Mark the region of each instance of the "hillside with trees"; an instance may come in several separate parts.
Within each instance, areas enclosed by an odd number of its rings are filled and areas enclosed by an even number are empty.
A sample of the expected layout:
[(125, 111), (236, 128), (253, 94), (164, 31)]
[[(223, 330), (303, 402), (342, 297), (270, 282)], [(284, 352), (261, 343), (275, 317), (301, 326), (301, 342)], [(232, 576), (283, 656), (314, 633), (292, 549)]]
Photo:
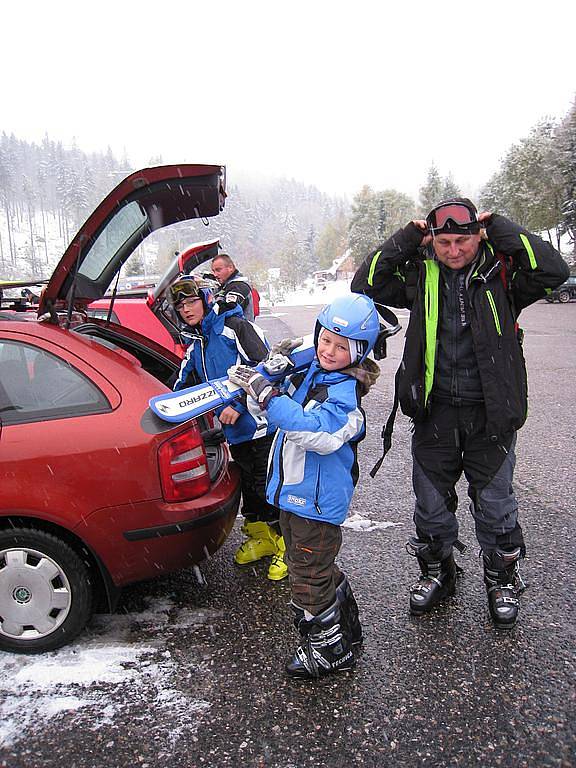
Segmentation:
[[(75, 146), (69, 149), (46, 137), (40, 145), (27, 143), (4, 133), (0, 139), (0, 278), (48, 277), (55, 264), (84, 220), (102, 199), (123, 178), (135, 170), (127, 157), (118, 160), (110, 149), (104, 154), (87, 154)], [(229, 182), (225, 208), (221, 215), (211, 221), (207, 230), (201, 221), (178, 225), (161, 237), (156, 248), (142, 248), (136, 260), (146, 273), (160, 272), (175, 252), (194, 242), (219, 236), (223, 250), (228, 251), (242, 267), (256, 279), (270, 267), (280, 267), (285, 274), (286, 284), (294, 284), (319, 267), (321, 254), (329, 249), (328, 243), (344, 250), (349, 205), (346, 201), (325, 195), (316, 188), (292, 180), (278, 179), (257, 183), (244, 182), (242, 187)], [(330, 239), (323, 231), (340, 232), (340, 239)], [(162, 157), (150, 159), (150, 165), (162, 164)]]
[(481, 206), (488, 210), (497, 210), (532, 231), (541, 232), (555, 232), (555, 246), (559, 248), (560, 236), (567, 234), (574, 246), (576, 242), (576, 99), (567, 115), (559, 123), (549, 120), (543, 120), (533, 127), (529, 135), (510, 148), (501, 163), (500, 169), (487, 183), (481, 191), (480, 200)]
[[(222, 246), (256, 284), (265, 285), (269, 268), (280, 269), (282, 287), (294, 288), (315, 270), (327, 268), (349, 249), (357, 265), (372, 249), (410, 219), (419, 218), (442, 199), (463, 194), (450, 171), (444, 176), (433, 163), (420, 190), (418, 202), (397, 189), (374, 190), (366, 185), (349, 201), (330, 196), (313, 186), (286, 179), (228, 181), (228, 196), (224, 212), (206, 226), (200, 221), (180, 224), (160, 233), (154, 246), (141, 245), (130, 269), (149, 274), (160, 273), (175, 252), (196, 241), (219, 237)], [(110, 149), (105, 153), (86, 153), (74, 145), (69, 149), (46, 136), (40, 144), (28, 143), (4, 132), (0, 138), (0, 278), (17, 279), (49, 277), (53, 268), (86, 216), (119, 181), (134, 170), (128, 157), (116, 158)], [(533, 127), (527, 136), (510, 147), (500, 163), (500, 167), (475, 197), (480, 209), (501, 212), (532, 231), (545, 233), (558, 248), (561, 237), (565, 256), (573, 261), (576, 244), (576, 100), (566, 116), (558, 122), (546, 118)], [(162, 157), (151, 158), (149, 165), (162, 165)]]

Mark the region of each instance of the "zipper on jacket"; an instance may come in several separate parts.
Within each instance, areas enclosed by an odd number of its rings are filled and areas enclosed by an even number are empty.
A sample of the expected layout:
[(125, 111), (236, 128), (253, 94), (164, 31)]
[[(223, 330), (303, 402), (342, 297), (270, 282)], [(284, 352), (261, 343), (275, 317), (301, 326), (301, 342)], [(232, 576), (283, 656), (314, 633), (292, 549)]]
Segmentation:
[(200, 343), (200, 359), (205, 380), (207, 382), (209, 381), (209, 377), (207, 371), (205, 357), (205, 343), (203, 335), (199, 335), (198, 340)]
[(438, 329), (439, 317), (440, 271), (438, 262), (425, 259), (424, 308), (424, 383), (423, 404), (425, 409), (433, 386), (437, 357)]
[(499, 337), (501, 338), (502, 334), (500, 322), (494, 298), (490, 289), (486, 289), (486, 295), (491, 308), (495, 325), (496, 330)]
[(459, 308), (460, 288), (458, 283), (460, 275), (451, 273), (448, 279), (449, 301), (449, 305), (451, 305), (452, 321), (450, 352), (450, 386), (451, 396), (456, 399), (459, 398), (457, 370), (458, 372), (458, 350), (459, 328), (461, 321), (459, 317)]
[(319, 506), (318, 502), (320, 486), (320, 471), (318, 468), (317, 476), (315, 492), (314, 506), (316, 510), (318, 515), (322, 516), (322, 511)]

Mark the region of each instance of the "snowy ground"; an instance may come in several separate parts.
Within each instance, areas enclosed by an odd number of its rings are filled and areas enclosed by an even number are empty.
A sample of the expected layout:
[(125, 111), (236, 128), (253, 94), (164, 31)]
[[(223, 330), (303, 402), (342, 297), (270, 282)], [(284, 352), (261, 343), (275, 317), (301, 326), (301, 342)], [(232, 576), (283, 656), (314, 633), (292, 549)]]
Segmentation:
[[(209, 677), (210, 659), (192, 652), (183, 664), (182, 656), (177, 660), (167, 648), (167, 639), (181, 633), (192, 637), (199, 628), (217, 621), (220, 612), (207, 609), (189, 609), (178, 605), (171, 595), (147, 599), (144, 611), (98, 615), (75, 643), (53, 652), (37, 655), (0, 654), (0, 749), (19, 750), (31, 737), (40, 736), (45, 728), (54, 726), (59, 718), (63, 727), (97, 732), (105, 725), (120, 729), (129, 718), (137, 717), (159, 747), (159, 754), (167, 754), (184, 733), (193, 736), (202, 721), (202, 714), (210, 708), (210, 685), (203, 685), (201, 697), (192, 691), (190, 680)], [(356, 513), (349, 517), (344, 526), (359, 533), (392, 527), (398, 523), (375, 521)], [(168, 717), (171, 725), (167, 731), (166, 724)]]
[(194, 732), (200, 713), (210, 705), (206, 700), (190, 698), (175, 684), (191, 672), (176, 665), (169, 650), (165, 650), (165, 632), (193, 632), (195, 627), (210, 621), (213, 611), (177, 609), (171, 598), (150, 600), (145, 612), (96, 616), (90, 626), (90, 634), (85, 633), (73, 644), (57, 651), (35, 656), (4, 654), (0, 655), (0, 748), (15, 747), (29, 736), (40, 734), (48, 722), (61, 715), (68, 729), (82, 720), (83, 726), (95, 731), (105, 724), (121, 723), (136, 701), (144, 703), (140, 717), (145, 720), (148, 730), (153, 733), (157, 723), (162, 721), (161, 713), (172, 713), (175, 725), (165, 746), (169, 748), (181, 731)]
[(310, 280), (303, 286), (294, 291), (284, 293), (281, 298), (277, 297), (271, 302), (266, 296), (261, 298), (261, 307), (273, 308), (284, 306), (291, 306), (322, 305), (330, 303), (333, 299), (350, 291), (350, 280), (341, 280), (328, 282), (323, 286), (317, 286)]

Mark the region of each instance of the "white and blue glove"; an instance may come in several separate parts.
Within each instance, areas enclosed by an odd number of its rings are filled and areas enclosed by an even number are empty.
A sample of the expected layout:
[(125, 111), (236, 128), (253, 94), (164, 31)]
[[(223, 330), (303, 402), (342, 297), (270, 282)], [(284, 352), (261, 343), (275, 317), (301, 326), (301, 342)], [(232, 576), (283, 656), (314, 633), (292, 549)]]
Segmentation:
[(236, 365), (227, 370), (227, 374), (230, 381), (240, 387), (259, 404), (261, 408), (266, 408), (270, 399), (278, 393), (271, 382), (262, 375), (249, 366), (243, 365)]

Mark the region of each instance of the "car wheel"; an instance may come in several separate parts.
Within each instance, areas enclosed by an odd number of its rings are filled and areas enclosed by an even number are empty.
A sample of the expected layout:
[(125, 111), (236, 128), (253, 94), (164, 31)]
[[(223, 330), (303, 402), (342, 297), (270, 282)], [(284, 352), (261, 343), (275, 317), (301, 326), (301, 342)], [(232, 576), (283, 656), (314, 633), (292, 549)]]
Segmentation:
[(39, 653), (57, 648), (69, 642), (81, 632), (90, 617), (92, 608), (92, 587), (87, 566), (70, 546), (53, 535), (35, 529), (18, 528), (0, 531), (0, 649), (20, 653)]
[(570, 295), (568, 291), (560, 291), (558, 297), (558, 298), (561, 303), (565, 303), (569, 301), (570, 297)]

